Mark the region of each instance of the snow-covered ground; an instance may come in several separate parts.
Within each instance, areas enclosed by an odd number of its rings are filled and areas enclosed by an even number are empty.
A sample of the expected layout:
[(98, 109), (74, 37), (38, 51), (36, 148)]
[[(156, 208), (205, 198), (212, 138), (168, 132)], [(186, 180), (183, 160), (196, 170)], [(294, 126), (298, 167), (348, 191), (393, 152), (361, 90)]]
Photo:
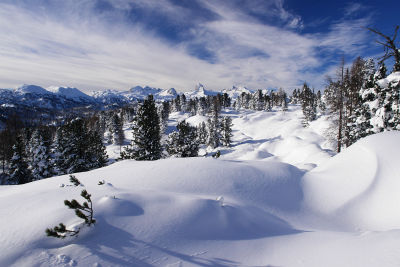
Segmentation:
[[(81, 221), (62, 203), (66, 199), (82, 200), (79, 194), (83, 187), (71, 187), (68, 176), (55, 177), (23, 185), (0, 187), (0, 266), (389, 266), (398, 266), (400, 261), (400, 211), (399, 207), (400, 197), (400, 132), (388, 132), (366, 137), (335, 157), (322, 133), (326, 132), (327, 121), (322, 117), (306, 128), (302, 128), (300, 107), (290, 106), (289, 111), (259, 112), (226, 110), (223, 115), (232, 116), (234, 125), (232, 148), (221, 148), (221, 158), (204, 157), (180, 159), (174, 158), (149, 162), (121, 161), (107, 167), (75, 175), (92, 195), (96, 225), (90, 229), (85, 228), (77, 238), (59, 239), (46, 237), (44, 230), (61, 222), (71, 227)], [(188, 116), (175, 112), (171, 117), (169, 131), (180, 120)], [(192, 125), (206, 120), (202, 116), (187, 118)], [(110, 146), (108, 150), (112, 159), (118, 155), (119, 148)], [(98, 185), (99, 180), (105, 180), (105, 184)]]

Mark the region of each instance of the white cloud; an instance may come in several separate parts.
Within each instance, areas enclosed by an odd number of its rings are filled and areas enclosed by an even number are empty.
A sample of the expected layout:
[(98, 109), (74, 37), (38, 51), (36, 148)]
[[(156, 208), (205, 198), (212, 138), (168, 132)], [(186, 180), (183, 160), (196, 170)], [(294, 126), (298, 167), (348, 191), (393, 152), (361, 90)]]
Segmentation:
[[(232, 6), (213, 1), (203, 1), (204, 6), (220, 16), (220, 20), (198, 23), (192, 30), (193, 38), (178, 45), (173, 45), (138, 26), (106, 23), (111, 15), (95, 16), (86, 8), (92, 3), (88, 0), (77, 6), (72, 5), (69, 12), (58, 18), (52, 14), (45, 16), (18, 6), (7, 4), (0, 4), (0, 67), (0, 87), (12, 87), (24, 83), (35, 83), (43, 86), (58, 85), (75, 86), (84, 90), (114, 88), (122, 90), (134, 85), (146, 85), (165, 88), (174, 87), (180, 90), (192, 89), (197, 82), (203, 82), (209, 88), (215, 90), (241, 84), (254, 88), (277, 87), (292, 88), (299, 85), (306, 78), (320, 82), (320, 73), (308, 70), (322, 66), (318, 53), (319, 48), (355, 52), (355, 48), (350, 44), (365, 40), (366, 36), (357, 32), (359, 26), (367, 21), (359, 20), (350, 22), (344, 21), (333, 25), (330, 34), (302, 35), (287, 29), (265, 25)], [(150, 10), (159, 7), (167, 16), (175, 17), (176, 21), (183, 21), (188, 18), (184, 9), (177, 8), (167, 1), (140, 0), (135, 2)], [(209, 50), (215, 57), (213, 63), (198, 59), (188, 52), (193, 44), (198, 44)], [(284, 11), (282, 1), (277, 1), (281, 19), (296, 27), (301, 27), (301, 18)], [(110, 0), (115, 7), (121, 10), (130, 8), (130, 1)]]
[(354, 2), (350, 2), (345, 8), (344, 11), (344, 15), (346, 16), (350, 16), (356, 14), (361, 11), (365, 9), (365, 8), (362, 4)]

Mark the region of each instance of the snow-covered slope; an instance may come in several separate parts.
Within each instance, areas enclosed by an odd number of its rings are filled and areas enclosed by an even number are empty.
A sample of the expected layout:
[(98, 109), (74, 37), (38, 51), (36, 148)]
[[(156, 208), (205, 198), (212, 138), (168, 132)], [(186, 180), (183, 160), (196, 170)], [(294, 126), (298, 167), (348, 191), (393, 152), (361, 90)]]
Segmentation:
[[(333, 158), (321, 133), (327, 126), (323, 117), (304, 128), (298, 120), (302, 111), (296, 106), (289, 106), (289, 111), (257, 112), (224, 110), (222, 115), (232, 117), (234, 122), (233, 143), (232, 148), (221, 148), (221, 158), (215, 159), (210, 157), (179, 159), (174, 158), (148, 162), (127, 160), (96, 170), (75, 174), (92, 196), (97, 223), (92, 229), (84, 228), (79, 237), (62, 240), (46, 237), (44, 230), (61, 222), (70, 227), (82, 221), (62, 204), (65, 199), (81, 199), (79, 194), (83, 187), (72, 187), (67, 176), (55, 177), (23, 185), (0, 187), (0, 217), (5, 219), (0, 220), (0, 266), (247, 266), (397, 266), (400, 241), (400, 218), (398, 210), (400, 184), (399, 180), (400, 132), (382, 133), (363, 139)], [(195, 125), (205, 120), (203, 116), (192, 117), (176, 112), (171, 115), (169, 128), (184, 118)], [(105, 180), (105, 185), (98, 185), (99, 180)]]
[[(44, 236), (44, 229), (62, 222), (71, 225), (79, 221), (71, 211), (63, 207), (63, 199), (79, 198), (81, 187), (59, 186), (61, 184), (69, 185), (68, 176), (62, 176), (20, 186), (9, 186), (0, 188), (1, 203), (0, 216), (7, 219), (0, 222), (1, 229), (8, 229), (2, 234), (0, 266), (42, 264), (42, 266), (54, 266), (62, 255), (67, 255), (81, 266), (90, 266), (97, 262), (104, 266), (146, 266), (159, 257), (154, 255), (166, 255), (177, 249), (191, 251), (200, 243), (206, 244), (212, 240), (226, 240), (230, 242), (297, 233), (297, 231), (272, 211), (276, 209), (291, 211), (296, 210), (301, 199), (300, 183), (301, 171), (289, 165), (281, 163), (250, 163), (197, 158), (190, 159), (173, 159), (151, 162), (124, 161), (105, 168), (76, 175), (92, 195), (96, 212), (97, 226), (90, 232), (70, 241), (53, 240)], [(175, 261), (180, 257), (178, 253), (167, 260), (162, 260), (162, 264)], [(223, 205), (215, 199), (222, 195), (224, 199)], [(98, 181), (104, 179), (106, 185), (97, 185)], [(146, 255), (152, 255), (152, 259), (146, 259)]]
[(42, 87), (34, 85), (29, 85), (25, 84), (20, 87), (18, 87), (15, 91), (22, 94), (28, 94), (26, 93), (33, 94), (45, 95), (50, 94), (50, 95), (53, 93), (47, 90)]
[(35, 85), (24, 85), (15, 89), (0, 89), (0, 105), (2, 114), (18, 114), (22, 117), (26, 116), (26, 114), (34, 114), (41, 112), (42, 116), (53, 114), (61, 110), (78, 107), (91, 106), (92, 108), (98, 106), (95, 99), (83, 93), (75, 88), (54, 87), (47, 90), (42, 87)]
[(309, 169), (331, 157), (333, 154), (323, 134), (326, 125), (323, 117), (312, 123), (310, 127), (304, 128), (301, 122), (303, 116), (301, 108), (297, 106), (290, 105), (288, 113), (277, 110), (271, 112), (255, 111), (249, 111), (231, 112), (226, 115), (233, 117), (233, 138), (234, 144), (232, 148), (228, 149), (224, 149), (223, 157), (229, 159), (252, 160), (277, 160), (289, 163), (303, 169)]
[(398, 210), (400, 184), (400, 132), (387, 132), (366, 137), (325, 163), (306, 174), (303, 180), (305, 196), (305, 206), (325, 215), (332, 221), (337, 221), (338, 225), (352, 229), (376, 230), (376, 231), (396, 229), (400, 227), (400, 214)]
[(62, 87), (52, 86), (47, 89), (57, 95), (60, 95), (66, 98), (71, 99), (75, 101), (81, 101), (85, 102), (85, 101), (89, 102), (93, 101), (93, 98), (84, 93), (78, 89), (77, 88), (67, 87)]
[(98, 102), (102, 103), (106, 105), (115, 104), (121, 105), (126, 104), (129, 100), (119, 91), (113, 90), (107, 89), (109, 90), (100, 91), (96, 91), (92, 92), (91, 96)]

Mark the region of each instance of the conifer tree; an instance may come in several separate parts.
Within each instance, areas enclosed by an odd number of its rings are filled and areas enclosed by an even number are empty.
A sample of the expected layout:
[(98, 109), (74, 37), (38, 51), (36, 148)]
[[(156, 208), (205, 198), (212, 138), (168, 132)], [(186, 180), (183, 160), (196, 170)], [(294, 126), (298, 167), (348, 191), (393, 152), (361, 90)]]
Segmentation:
[(102, 141), (103, 139), (97, 131), (89, 131), (86, 123), (82, 118), (77, 118), (58, 129), (56, 133), (56, 137), (53, 148), (54, 158), (54, 162), (57, 168), (59, 174), (72, 173), (86, 171), (96, 168), (102, 167), (106, 165), (108, 156), (107, 155)]
[(90, 131), (88, 134), (88, 141), (87, 150), (85, 158), (85, 160), (87, 163), (87, 168), (90, 169), (100, 168), (106, 166), (108, 162), (108, 157), (105, 146), (104, 146), (102, 137), (101, 136), (97, 131)]
[(111, 118), (110, 128), (110, 132), (112, 135), (112, 140), (113, 144), (120, 145), (120, 146), (123, 145), (123, 144), (125, 137), (123, 129), (123, 123), (121, 117), (117, 114), (115, 113)]
[(288, 103), (287, 96), (286, 92), (283, 92), (282, 96), (281, 105), (282, 111), (287, 111), (288, 109)]
[(137, 115), (134, 121), (133, 132), (133, 138), (130, 145), (127, 146), (121, 154), (122, 159), (151, 160), (156, 160), (161, 158), (161, 154), (162, 150), (160, 140), (160, 130), (159, 119), (153, 96), (149, 95), (142, 105), (138, 109)]
[(230, 147), (232, 139), (231, 141), (232, 136), (232, 126), (233, 126), (231, 117), (227, 116), (226, 116), (222, 118), (221, 127), (221, 141), (223, 145), (223, 146)]
[(55, 174), (62, 175), (67, 173), (68, 166), (65, 163), (65, 158), (67, 155), (66, 156), (65, 152), (67, 148), (67, 137), (65, 129), (66, 128), (61, 126), (56, 129), (56, 133), (55, 136), (54, 141), (51, 147), (52, 157), (52, 161), (51, 165), (54, 170)]
[(197, 127), (197, 137), (200, 144), (206, 144), (208, 135), (206, 124), (207, 123), (203, 122)]
[(178, 157), (195, 157), (198, 155), (199, 143), (197, 139), (196, 128), (191, 126), (187, 122), (183, 121), (177, 124), (177, 130), (179, 131), (171, 133), (168, 137), (167, 143), (166, 148), (167, 146), (167, 151), (170, 155), (174, 155)]
[(30, 143), (29, 149), (30, 159), (29, 164), (29, 168), (32, 174), (33, 180), (37, 180), (49, 177), (54, 174), (53, 169), (51, 163), (51, 157), (50, 153), (49, 148), (45, 143), (41, 133), (38, 129), (33, 132)]
[(30, 171), (28, 167), (28, 163), (26, 161), (26, 156), (24, 143), (21, 136), (19, 134), (16, 138), (16, 142), (14, 146), (13, 147), (13, 155), (10, 162), (9, 175), (9, 183), (14, 184), (24, 184), (32, 181), (32, 176)]
[[(84, 220), (84, 225), (88, 226), (95, 225), (96, 221), (94, 217), (93, 203), (91, 199), (91, 194), (88, 193), (86, 189), (81, 191), (81, 195), (85, 200), (81, 205), (78, 201), (74, 199), (70, 200), (65, 200), (64, 203), (67, 207), (74, 210), (77, 217)], [(59, 225), (52, 228), (47, 228), (45, 231), (46, 235), (50, 237), (61, 238), (76, 236), (79, 234), (81, 228), (73, 229), (68, 229), (63, 223), (59, 223)], [(81, 185), (80, 181), (74, 176), (70, 174), (70, 182), (75, 186)]]
[(302, 97), (302, 106), (303, 114), (305, 118), (305, 121), (308, 122), (312, 121), (316, 119), (316, 106), (315, 97), (313, 92), (308, 86), (306, 83), (304, 83), (301, 95)]
[(160, 133), (163, 134), (164, 134), (167, 128), (168, 124), (169, 114), (170, 106), (169, 101), (164, 101), (166, 102), (163, 102), (159, 109), (159, 113), (160, 123)]
[(89, 137), (87, 128), (83, 119), (82, 118), (78, 118), (73, 120), (64, 126), (66, 131), (65, 130), (66, 138), (66, 146), (63, 152), (65, 161), (64, 163), (67, 171), (67, 173), (72, 173), (86, 171), (92, 168), (89, 167), (90, 164), (87, 159), (87, 152), (86, 150), (88, 142)]
[(219, 113), (218, 104), (215, 100), (212, 107), (212, 110), (211, 117), (208, 121), (208, 138), (207, 143), (210, 147), (215, 148), (219, 146), (220, 142), (220, 130)]

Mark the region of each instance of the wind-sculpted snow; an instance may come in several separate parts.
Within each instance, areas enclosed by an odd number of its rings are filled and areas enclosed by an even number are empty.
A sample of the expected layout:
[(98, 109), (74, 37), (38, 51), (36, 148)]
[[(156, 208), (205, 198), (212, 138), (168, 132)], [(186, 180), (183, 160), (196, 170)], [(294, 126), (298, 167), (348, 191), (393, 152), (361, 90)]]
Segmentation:
[(384, 230), (396, 229), (400, 227), (400, 214), (398, 210), (400, 183), (400, 132), (386, 132), (364, 138), (355, 144), (330, 160), (306, 174), (303, 180), (303, 185), (305, 197), (305, 207), (309, 208), (326, 215), (332, 220), (336, 221), (338, 225), (347, 229)]
[[(288, 112), (284, 112), (276, 110), (272, 112), (245, 112), (233, 113), (233, 149), (227, 151), (225, 158), (247, 160), (264, 160), (269, 158), (273, 158), (296, 166), (303, 169), (309, 169), (326, 160), (333, 155), (332, 151), (325, 147), (326, 138), (319, 132), (314, 130), (310, 127), (304, 128), (302, 124), (302, 113), (300, 107), (296, 106), (290, 106)], [(314, 123), (324, 123), (323, 118)]]
[[(8, 228), (2, 235), (2, 253), (0, 257), (0, 266), (8, 266), (16, 261), (30, 265), (21, 257), (37, 255), (36, 263), (51, 266), (49, 257), (41, 260), (42, 251), (72, 253), (74, 259), (79, 262), (99, 259), (103, 262), (109, 262), (111, 247), (101, 253), (92, 246), (120, 240), (119, 245), (131, 235), (142, 242), (164, 243), (167, 239), (172, 242), (186, 240), (189, 244), (198, 240), (250, 240), (301, 232), (293, 227), (280, 215), (297, 211), (303, 196), (300, 187), (300, 179), (303, 173), (296, 168), (287, 164), (275, 162), (270, 163), (230, 161), (196, 158), (189, 159), (173, 159), (150, 162), (125, 161), (114, 164), (108, 167), (76, 175), (92, 195), (97, 223), (94, 228), (73, 241), (75, 248), (71, 251), (70, 241), (51, 240), (44, 235), (44, 229), (63, 221), (68, 227), (79, 222), (72, 212), (63, 206), (63, 199), (79, 198), (80, 186), (76, 188), (70, 185), (67, 176), (57, 177), (19, 186), (1, 187), (0, 208), (0, 216), (7, 219), (0, 223), (2, 229)], [(104, 179), (106, 183), (98, 186), (99, 179)], [(217, 201), (218, 196), (224, 196), (224, 202)], [(94, 250), (89, 257), (84, 251), (88, 250)], [(134, 260), (134, 253), (129, 255), (130, 260)], [(112, 237), (108, 233), (114, 233)]]
[[(194, 158), (173, 158), (150, 161), (124, 160), (100, 169), (75, 174), (84, 186), (72, 187), (68, 175), (41, 180), (24, 185), (0, 187), (0, 266), (225, 266), (397, 266), (400, 241), (400, 214), (399, 210), (400, 172), (400, 132), (387, 132), (364, 138), (334, 157), (323, 134), (327, 126), (324, 116), (304, 128), (300, 121), (301, 108), (290, 105), (288, 111), (261, 112), (224, 110), (222, 115), (233, 117), (234, 126), (232, 147), (219, 147), (222, 155), (217, 160), (209, 156)], [(62, 204), (65, 199), (82, 200), (79, 194), (84, 187), (92, 196), (96, 226), (82, 229), (78, 237), (62, 240), (47, 238), (43, 230), (63, 222), (67, 227), (76, 227), (82, 221)], [(168, 129), (172, 130), (180, 120), (187, 119), (193, 126), (206, 121), (205, 116), (171, 113)]]

